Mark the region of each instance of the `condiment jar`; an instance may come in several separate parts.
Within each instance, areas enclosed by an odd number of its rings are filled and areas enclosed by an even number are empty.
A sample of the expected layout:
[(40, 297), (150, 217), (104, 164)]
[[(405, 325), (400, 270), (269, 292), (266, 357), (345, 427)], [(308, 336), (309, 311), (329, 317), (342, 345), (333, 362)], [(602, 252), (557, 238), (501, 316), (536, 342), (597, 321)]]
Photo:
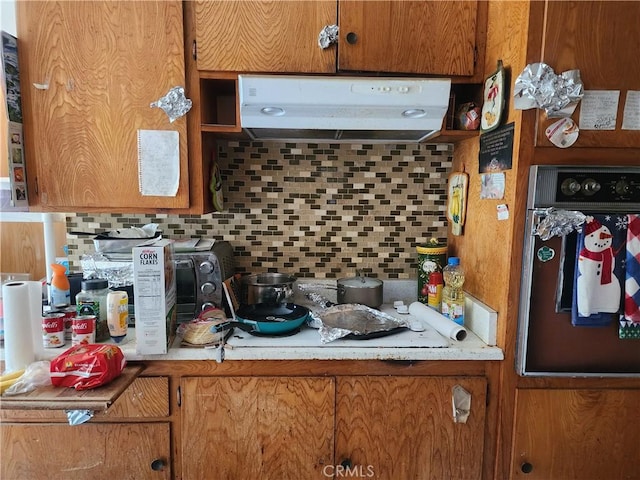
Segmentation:
[(107, 296), (110, 291), (108, 287), (108, 281), (103, 279), (88, 279), (81, 282), (81, 286), (82, 290), (76, 295), (76, 307), (77, 315), (81, 316), (88, 315), (93, 315), (96, 317), (95, 342), (107, 341), (110, 337), (107, 322)]

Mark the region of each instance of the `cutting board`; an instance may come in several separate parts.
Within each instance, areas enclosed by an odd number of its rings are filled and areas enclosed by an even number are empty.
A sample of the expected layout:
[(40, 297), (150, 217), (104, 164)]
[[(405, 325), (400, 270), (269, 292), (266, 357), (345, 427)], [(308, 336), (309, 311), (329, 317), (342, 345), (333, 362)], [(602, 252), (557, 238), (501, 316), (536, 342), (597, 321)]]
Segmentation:
[(137, 377), (144, 368), (142, 365), (127, 365), (120, 376), (106, 385), (93, 389), (78, 391), (72, 388), (48, 386), (42, 386), (31, 392), (18, 395), (0, 397), (0, 409), (17, 409), (28, 410), (39, 409), (62, 410), (81, 410), (104, 411), (116, 400)]

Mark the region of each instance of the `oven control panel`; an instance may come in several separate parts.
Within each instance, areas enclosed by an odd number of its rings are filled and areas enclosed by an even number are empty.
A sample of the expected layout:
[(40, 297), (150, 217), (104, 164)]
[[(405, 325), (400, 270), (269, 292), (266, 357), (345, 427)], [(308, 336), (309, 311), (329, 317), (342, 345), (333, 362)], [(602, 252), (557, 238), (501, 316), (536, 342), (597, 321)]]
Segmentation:
[(529, 199), (529, 207), (585, 208), (589, 206), (614, 207), (618, 208), (625, 206), (634, 209), (640, 204), (640, 167), (629, 166), (625, 167), (534, 166), (531, 171)]
[(562, 201), (570, 198), (572, 201), (599, 202), (640, 202), (640, 173), (590, 173), (568, 172), (558, 172), (556, 200)]

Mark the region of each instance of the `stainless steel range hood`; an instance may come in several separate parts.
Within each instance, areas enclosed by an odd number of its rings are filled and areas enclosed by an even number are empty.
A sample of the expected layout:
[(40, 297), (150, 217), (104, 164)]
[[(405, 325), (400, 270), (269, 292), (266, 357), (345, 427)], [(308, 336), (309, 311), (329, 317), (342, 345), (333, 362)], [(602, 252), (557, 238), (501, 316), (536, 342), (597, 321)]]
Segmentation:
[(432, 79), (389, 77), (299, 76), (281, 75), (239, 75), (240, 109), (241, 126), (252, 139), (258, 140), (323, 142), (332, 143), (409, 143), (422, 142), (439, 135), (449, 103), (450, 79)]

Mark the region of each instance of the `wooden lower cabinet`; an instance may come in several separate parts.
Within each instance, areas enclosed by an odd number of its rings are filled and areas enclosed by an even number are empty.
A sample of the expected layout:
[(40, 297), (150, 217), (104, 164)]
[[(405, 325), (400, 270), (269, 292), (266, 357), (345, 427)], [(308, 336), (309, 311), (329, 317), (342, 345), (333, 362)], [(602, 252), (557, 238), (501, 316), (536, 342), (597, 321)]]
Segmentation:
[(640, 479), (640, 389), (519, 389), (517, 393), (513, 456), (511, 464), (511, 478), (550, 480), (561, 480)]
[[(224, 479), (260, 478), (300, 479), (356, 477), (383, 479), (481, 479), (482, 471), (486, 400), (486, 379), (482, 377), (423, 377), (347, 376), (343, 377), (188, 377), (181, 380), (182, 476), (184, 480), (209, 478)], [(452, 388), (459, 384), (472, 395), (471, 411), (466, 424), (453, 421)]]
[(92, 480), (104, 478), (137, 480), (142, 479), (171, 479), (170, 456), (170, 423), (86, 424), (74, 426), (53, 423), (3, 424), (1, 430), (2, 464), (0, 477), (4, 480), (46, 479), (53, 480), (83, 479)]

